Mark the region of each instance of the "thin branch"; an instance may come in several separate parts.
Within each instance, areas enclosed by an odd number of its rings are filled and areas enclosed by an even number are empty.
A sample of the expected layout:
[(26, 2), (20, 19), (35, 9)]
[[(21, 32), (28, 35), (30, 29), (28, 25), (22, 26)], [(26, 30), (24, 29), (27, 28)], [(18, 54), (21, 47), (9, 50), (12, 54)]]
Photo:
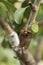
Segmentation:
[(4, 30), (5, 30), (7, 34), (9, 34), (13, 32), (12, 28), (10, 27), (8, 23), (7, 24), (5, 20), (4, 22), (4, 20), (0, 15), (0, 24)]
[[(24, 45), (24, 46), (29, 46), (30, 43), (29, 41), (31, 41), (33, 35), (34, 36), (34, 34), (30, 32), (28, 32), (28, 28), (30, 28), (32, 24), (35, 23), (35, 21), (38, 11), (40, 5), (41, 0), (35, 0), (35, 1), (32, 7), (34, 8), (32, 10), (30, 14), (30, 16), (29, 19), (25, 27), (24, 27), (24, 30), (22, 32), (20, 32), (20, 41), (21, 41), (21, 45)], [(27, 42), (28, 44), (26, 44), (26, 41), (28, 41), (28, 42)], [(25, 32), (27, 32), (25, 33)], [(25, 40), (27, 40), (25, 41)], [(32, 4), (32, 3), (31, 3)], [(30, 23), (30, 24), (29, 23)], [(26, 38), (25, 38), (26, 37)], [(31, 37), (31, 38), (30, 37)], [(27, 39), (26, 38), (27, 38)], [(28, 48), (28, 47), (27, 48)]]
[(29, 28), (34, 22), (35, 24), (35, 21), (39, 8), (41, 0), (35, 0), (33, 9), (35, 9), (31, 11), (30, 16), (26, 25), (26, 28)]

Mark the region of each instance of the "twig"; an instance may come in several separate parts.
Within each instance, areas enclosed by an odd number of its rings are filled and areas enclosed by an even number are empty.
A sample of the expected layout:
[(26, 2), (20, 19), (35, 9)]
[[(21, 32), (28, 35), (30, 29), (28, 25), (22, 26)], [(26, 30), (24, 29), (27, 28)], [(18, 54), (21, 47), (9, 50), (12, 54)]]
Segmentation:
[(33, 9), (35, 9), (31, 11), (30, 16), (26, 25), (26, 28), (32, 27), (31, 26), (34, 22), (35, 24), (35, 21), (38, 11), (40, 4), (41, 0), (35, 0), (34, 4), (32, 5), (34, 5)]

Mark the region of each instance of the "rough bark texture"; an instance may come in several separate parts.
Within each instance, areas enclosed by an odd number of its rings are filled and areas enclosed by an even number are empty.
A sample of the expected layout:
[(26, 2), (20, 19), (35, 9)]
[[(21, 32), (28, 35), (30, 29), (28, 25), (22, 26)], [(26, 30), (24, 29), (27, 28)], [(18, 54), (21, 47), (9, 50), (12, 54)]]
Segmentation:
[(21, 64), (26, 65), (36, 65), (36, 62), (33, 57), (29, 51), (23, 48), (18, 50), (17, 49), (16, 53), (18, 57), (19, 61), (20, 59)]

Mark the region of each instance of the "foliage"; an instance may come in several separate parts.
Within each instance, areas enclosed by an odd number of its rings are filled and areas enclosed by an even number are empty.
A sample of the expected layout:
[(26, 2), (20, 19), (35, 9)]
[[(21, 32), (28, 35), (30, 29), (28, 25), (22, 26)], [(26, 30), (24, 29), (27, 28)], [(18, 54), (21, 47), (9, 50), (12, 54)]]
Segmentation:
[(16, 11), (14, 15), (14, 19), (17, 24), (21, 24), (21, 20), (23, 19), (23, 14), (27, 7), (23, 8), (21, 8)]

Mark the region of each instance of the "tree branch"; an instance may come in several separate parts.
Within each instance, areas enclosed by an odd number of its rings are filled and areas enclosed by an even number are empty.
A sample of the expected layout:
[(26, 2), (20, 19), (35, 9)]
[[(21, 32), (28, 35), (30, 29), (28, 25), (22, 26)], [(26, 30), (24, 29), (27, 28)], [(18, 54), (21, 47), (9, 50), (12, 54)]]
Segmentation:
[(29, 51), (23, 48), (21, 49), (20, 49), (17, 51), (16, 52), (17, 55), (19, 60), (20, 60), (21, 64), (26, 65), (36, 65), (36, 62), (33, 57)]
[(33, 9), (30, 14), (30, 16), (26, 25), (26, 29), (27, 28), (31, 27), (32, 24), (36, 22), (35, 21), (38, 11), (40, 4), (41, 0), (35, 0), (34, 4), (33, 5)]
[[(40, 2), (41, 2), (41, 0), (35, 0), (35, 1), (33, 5), (31, 5), (33, 9), (32, 10), (30, 14), (30, 16), (28, 21), (25, 27), (23, 28), (23, 30), (21, 30), (21, 32), (20, 32), (20, 38), (21, 40), (20, 41), (21, 41), (21, 45), (24, 45), (24, 47), (27, 46), (26, 48), (28, 48), (29, 45), (32, 38), (35, 34), (30, 32), (30, 31), (28, 31), (31, 28), (31, 26), (33, 23), (35, 23), (35, 20), (38, 12), (39, 6), (40, 6)], [(26, 42), (28, 43), (26, 44)], [(22, 41), (24, 41), (22, 42)], [(32, 3), (31, 3), (32, 4)], [(28, 42), (27, 41), (28, 41)], [(23, 47), (23, 46), (22, 47)]]
[(0, 15), (0, 24), (4, 30), (5, 30), (7, 34), (11, 34), (13, 31), (11, 27), (10, 27), (8, 23), (7, 24), (5, 20), (4, 22), (4, 20)]
[[(22, 64), (25, 65), (30, 65), (28, 64), (32, 65), (35, 65), (35, 63), (34, 59), (30, 53), (28, 53), (28, 52), (24, 47), (22, 48), (18, 46), (16, 47), (14, 46), (12, 47), (13, 49), (16, 53), (18, 58), (19, 58), (20, 62), (22, 61)], [(10, 24), (8, 24), (4, 21), (2, 17), (0, 17), (0, 24), (3, 28), (6, 32), (7, 30), (6, 34), (7, 33), (7, 31), (9, 36), (11, 32), (12, 34), (12, 30), (13, 31), (9, 25)], [(10, 33), (9, 34), (9, 32), (10, 32)], [(12, 43), (12, 45), (13, 45), (13, 44)]]

